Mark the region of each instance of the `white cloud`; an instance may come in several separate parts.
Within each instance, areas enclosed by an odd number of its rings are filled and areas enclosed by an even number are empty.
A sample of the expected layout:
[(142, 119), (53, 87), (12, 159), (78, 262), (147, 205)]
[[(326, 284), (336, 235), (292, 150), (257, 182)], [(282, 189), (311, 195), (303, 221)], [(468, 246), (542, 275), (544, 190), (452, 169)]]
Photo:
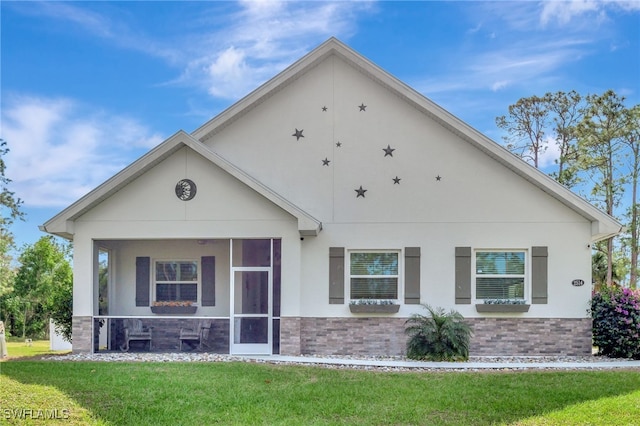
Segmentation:
[(473, 58), (467, 68), (478, 86), (490, 87), (495, 91), (503, 88), (511, 82), (523, 82), (538, 79), (542, 76), (549, 75), (580, 56), (586, 43), (579, 40), (575, 40), (561, 45), (555, 42), (542, 43), (534, 46), (514, 45), (486, 52)]
[(505, 88), (509, 86), (512, 83), (508, 80), (501, 80), (493, 83), (491, 87), (491, 90), (495, 92)]
[(109, 8), (112, 14), (100, 13), (85, 6), (77, 6), (70, 2), (45, 2), (14, 2), (10, 5), (23, 14), (35, 16), (43, 16), (51, 20), (65, 22), (65, 27), (80, 28), (84, 35), (90, 35), (107, 40), (120, 48), (142, 52), (149, 55), (162, 58), (171, 63), (177, 63), (183, 60), (184, 50), (180, 46), (164, 45), (149, 35), (141, 33), (138, 26), (130, 22), (131, 16), (127, 13), (117, 13), (117, 7)]
[(563, 40), (542, 40), (538, 43), (513, 43), (503, 47), (495, 47), (489, 50), (479, 52), (467, 57), (467, 63), (453, 69), (445, 69), (443, 75), (430, 76), (429, 80), (414, 85), (428, 95), (446, 92), (472, 90), (489, 90), (496, 92), (515, 86), (529, 85), (533, 82), (541, 82), (554, 77), (556, 72), (568, 63), (577, 60), (582, 56), (588, 53), (589, 45), (588, 40), (576, 39), (567, 39)]
[(553, 138), (547, 138), (543, 141), (543, 145), (545, 148), (544, 152), (541, 153), (539, 157), (539, 168), (543, 169), (554, 166), (556, 161), (560, 158), (560, 150), (557, 144)]
[(230, 47), (219, 55), (214, 62), (208, 65), (207, 69), (210, 80), (209, 93), (216, 97), (224, 97), (229, 94), (234, 94), (244, 90), (244, 86), (243, 82), (250, 80), (251, 71), (247, 65), (244, 52), (234, 48)]
[[(598, 53), (598, 41), (612, 39), (611, 49), (615, 51), (617, 44), (628, 43), (625, 37), (620, 38), (610, 35), (616, 31), (614, 14), (633, 12), (640, 10), (640, 1), (582, 1), (517, 2), (491, 2), (469, 3), (464, 10), (472, 24), (466, 34), (465, 44), (467, 48), (464, 62), (456, 61), (459, 51), (453, 51), (451, 58), (444, 57), (441, 64), (454, 63), (455, 67), (443, 67), (439, 75), (430, 75), (428, 80), (414, 84), (429, 94), (471, 90), (496, 92), (510, 90), (544, 91), (553, 86), (555, 81), (568, 77), (562, 73), (566, 68)], [(487, 34), (493, 35), (488, 41)]]
[(134, 119), (102, 112), (86, 112), (91, 109), (69, 99), (53, 99), (22, 96), (6, 100), (2, 114), (2, 138), (8, 143), (7, 166), (6, 174), (12, 181), (11, 188), (28, 206), (49, 207), (64, 207), (79, 198), (128, 164), (132, 154), (138, 155), (161, 142), (163, 138), (153, 133)]
[(543, 8), (540, 15), (540, 21), (542, 25), (546, 25), (551, 21), (556, 21), (562, 25), (569, 23), (573, 18), (592, 12), (598, 12), (600, 9), (599, 2), (592, 0), (576, 0), (572, 1), (553, 1), (543, 2)]
[(369, 2), (298, 2), (244, 1), (239, 3), (242, 8), (228, 17), (229, 25), (207, 31), (204, 36), (191, 42), (192, 49), (188, 64), (181, 77), (177, 82), (182, 83), (203, 85), (211, 95), (222, 98), (235, 99), (249, 92), (280, 71), (321, 42), (332, 36), (347, 37), (355, 30), (356, 12), (372, 9)]
[(19, 3), (11, 6), (18, 8), (21, 13), (36, 16), (43, 16), (69, 22), (82, 27), (87, 31), (101, 37), (114, 37), (118, 33), (113, 31), (113, 23), (105, 16), (85, 8), (77, 7), (67, 3), (59, 2), (40, 2), (35, 5), (34, 4), (26, 5)]
[(609, 19), (609, 12), (620, 10), (624, 12), (631, 12), (640, 10), (640, 4), (637, 0), (623, 1), (580, 0), (573, 0), (569, 1), (546, 1), (541, 3), (543, 6), (540, 16), (540, 23), (545, 26), (552, 22), (556, 22), (561, 25), (572, 23), (578, 18), (585, 17), (589, 17), (589, 24), (593, 25), (592, 19), (595, 18), (595, 23), (600, 23)]
[(43, 3), (33, 8), (22, 8), (24, 14), (42, 15), (80, 27), (85, 33), (104, 39), (121, 48), (143, 52), (149, 55), (162, 58), (170, 65), (179, 69), (179, 76), (167, 84), (191, 85), (201, 87), (214, 97), (229, 99), (235, 99), (249, 92), (330, 36), (347, 37), (355, 30), (358, 12), (373, 10), (373, 2), (365, 1), (349, 2), (345, 1), (329, 2), (320, 1), (302, 2), (257, 0), (246, 0), (235, 3), (201, 3), (205, 5), (191, 22), (192, 31), (182, 34), (144, 34), (133, 20), (133, 16), (120, 10), (116, 3), (108, 8), (90, 8), (67, 3)]

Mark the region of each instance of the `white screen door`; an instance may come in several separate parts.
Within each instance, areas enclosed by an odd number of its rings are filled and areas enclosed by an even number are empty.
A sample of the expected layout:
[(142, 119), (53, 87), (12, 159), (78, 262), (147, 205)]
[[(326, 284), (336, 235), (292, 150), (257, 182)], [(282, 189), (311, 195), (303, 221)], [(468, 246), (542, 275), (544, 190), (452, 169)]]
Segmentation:
[(230, 326), (230, 348), (232, 354), (263, 354), (270, 355), (272, 351), (272, 285), (271, 268), (265, 267), (232, 267), (231, 300), (232, 320)]

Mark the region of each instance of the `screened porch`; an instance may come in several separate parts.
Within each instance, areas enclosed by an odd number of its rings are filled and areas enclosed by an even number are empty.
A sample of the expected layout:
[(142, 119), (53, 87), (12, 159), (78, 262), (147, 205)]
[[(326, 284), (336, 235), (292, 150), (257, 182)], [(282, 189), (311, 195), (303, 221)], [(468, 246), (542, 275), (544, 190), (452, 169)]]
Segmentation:
[(281, 240), (270, 238), (258, 239), (136, 240), (119, 241), (113, 240), (95, 241), (94, 271), (94, 311), (92, 329), (93, 351), (149, 351), (153, 352), (196, 351), (229, 354), (268, 354), (279, 353), (280, 338)]

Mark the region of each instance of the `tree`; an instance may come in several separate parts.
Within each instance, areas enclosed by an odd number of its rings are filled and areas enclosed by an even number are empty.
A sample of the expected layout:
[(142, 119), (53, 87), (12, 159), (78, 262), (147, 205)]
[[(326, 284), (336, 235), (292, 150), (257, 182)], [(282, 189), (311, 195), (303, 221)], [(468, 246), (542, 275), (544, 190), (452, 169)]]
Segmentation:
[[(587, 198), (614, 218), (627, 221), (629, 231), (615, 241), (611, 239), (594, 245), (594, 251), (602, 251), (606, 264), (604, 284), (613, 282), (615, 269), (621, 281), (629, 279), (630, 285), (637, 286), (640, 274), (638, 260), (640, 253), (640, 224), (637, 189), (640, 178), (640, 117), (639, 106), (629, 109), (624, 106), (624, 97), (619, 97), (612, 90), (599, 95), (588, 95), (584, 97), (574, 91), (546, 93), (543, 97), (534, 96), (520, 99), (516, 104), (509, 106), (509, 115), (495, 118), (497, 125), (509, 133), (504, 137), (508, 149), (536, 167), (544, 166), (541, 157), (554, 141), (559, 156), (554, 160), (558, 168), (548, 174), (567, 188), (578, 188), (581, 194), (591, 193)], [(625, 215), (616, 214), (624, 201)], [(625, 198), (627, 189), (632, 194)]]
[(10, 315), (12, 311), (9, 305), (9, 299), (13, 289), (13, 282), (16, 274), (16, 270), (12, 263), (13, 259), (10, 253), (13, 242), (6, 236), (0, 233), (0, 320), (4, 320), (6, 330), (10, 335), (12, 329), (10, 321)]
[(15, 274), (15, 269), (12, 265), (12, 256), (10, 255), (10, 251), (13, 245), (13, 241), (11, 235), (5, 234), (3, 229), (0, 229), (0, 298), (6, 294), (11, 292), (13, 285), (13, 281)]
[(539, 168), (539, 164), (540, 156), (548, 149), (544, 139), (545, 135), (545, 129), (548, 125), (549, 113), (546, 100), (537, 96), (532, 96), (528, 98), (522, 98), (508, 108), (509, 112), (508, 116), (501, 116), (496, 118), (496, 123), (498, 127), (507, 131), (509, 135), (504, 137), (507, 149), (514, 153), (525, 160), (530, 162), (534, 167)]
[(0, 212), (2, 213), (0, 216), (0, 228), (5, 229), (12, 224), (15, 219), (23, 219), (24, 214), (20, 209), (22, 202), (21, 198), (16, 198), (14, 193), (10, 191), (7, 186), (12, 180), (5, 176), (6, 164), (3, 158), (9, 151), (7, 144), (4, 140), (0, 139)]
[(63, 335), (69, 340), (71, 336), (72, 270), (69, 260), (70, 248), (59, 243), (51, 236), (45, 236), (32, 245), (26, 247), (20, 256), (19, 261), (21, 265), (16, 274), (12, 296), (14, 306), (20, 306), (22, 337), (29, 336), (40, 337), (46, 335), (49, 318), (53, 318)]
[(621, 142), (627, 146), (629, 153), (627, 158), (629, 163), (631, 191), (631, 204), (628, 210), (628, 214), (630, 221), (629, 229), (630, 273), (630, 287), (638, 287), (638, 263), (640, 232), (638, 201), (638, 187), (640, 176), (640, 105), (637, 105), (627, 111), (627, 126)]
[(578, 156), (575, 130), (582, 117), (582, 98), (575, 90), (568, 93), (559, 91), (555, 93), (546, 93), (543, 97), (534, 96), (519, 99), (515, 104), (509, 106), (509, 115), (495, 118), (499, 128), (506, 130), (508, 134), (502, 138), (506, 141), (506, 148), (516, 155), (538, 168), (542, 167), (541, 157), (546, 152), (553, 140), (560, 154), (554, 161), (557, 165), (557, 170), (549, 173), (555, 180), (568, 187), (573, 187), (578, 181), (577, 170), (575, 166)]
[(578, 181), (577, 171), (575, 166), (578, 158), (578, 152), (576, 144), (576, 127), (582, 119), (582, 98), (577, 92), (573, 91), (567, 93), (559, 91), (553, 94), (548, 92), (544, 97), (548, 109), (552, 115), (553, 127), (553, 131), (555, 134), (555, 139), (559, 152), (559, 158), (555, 160), (558, 167), (557, 172), (552, 172), (551, 176), (560, 183), (570, 188), (576, 185)]
[[(603, 288), (607, 287), (607, 280), (608, 270), (607, 265), (606, 244), (596, 243), (594, 246), (594, 251), (592, 255), (592, 276), (594, 283), (594, 290), (598, 291)], [(621, 274), (619, 273), (619, 269), (624, 269), (624, 267), (618, 263), (614, 263), (614, 267), (612, 273), (612, 281), (615, 283), (619, 283)]]
[[(19, 198), (16, 198), (13, 192), (9, 191), (8, 186), (11, 180), (5, 176), (6, 164), (3, 157), (9, 152), (7, 144), (4, 140), (0, 139), (0, 302), (8, 294), (12, 291), (14, 277), (16, 272), (12, 263), (13, 259), (10, 253), (14, 246), (14, 239), (9, 227), (16, 219), (24, 219), (24, 214), (20, 209), (22, 202)], [(6, 310), (3, 303), (0, 306), (0, 319), (6, 319)]]
[[(589, 95), (585, 98), (587, 103), (582, 121), (576, 127), (580, 160), (580, 167), (587, 172), (592, 179), (594, 185), (591, 192), (606, 213), (615, 218), (615, 210), (621, 199), (624, 189), (625, 178), (621, 173), (621, 152), (622, 146), (621, 139), (627, 131), (627, 115), (625, 111), (624, 98), (619, 97), (610, 90), (601, 95)], [(607, 271), (606, 284), (612, 284), (614, 242), (612, 237), (606, 241)]]

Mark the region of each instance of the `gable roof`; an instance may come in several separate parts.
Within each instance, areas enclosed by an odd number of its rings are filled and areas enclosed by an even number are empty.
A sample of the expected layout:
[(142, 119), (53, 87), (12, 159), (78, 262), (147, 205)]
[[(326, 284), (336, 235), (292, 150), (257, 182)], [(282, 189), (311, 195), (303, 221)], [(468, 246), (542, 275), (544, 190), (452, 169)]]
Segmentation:
[(617, 221), (542, 172), (511, 153), (505, 148), (473, 128), (347, 46), (335, 38), (331, 38), (294, 63), (279, 74), (194, 131), (192, 136), (202, 142), (208, 141), (224, 128), (242, 117), (251, 110), (329, 57), (335, 55), (368, 77), (383, 86), (444, 127), (532, 184), (591, 222), (592, 241), (597, 241), (614, 236), (621, 232), (622, 225)]
[(69, 239), (73, 239), (73, 222), (79, 217), (185, 145), (192, 149), (298, 219), (298, 228), (301, 235), (317, 235), (322, 228), (320, 221), (208, 148), (205, 144), (221, 130), (242, 117), (253, 108), (260, 104), (330, 56), (335, 55), (379, 84), (385, 87), (430, 118), (546, 193), (591, 222), (592, 242), (618, 235), (622, 227), (620, 223), (545, 174), (514, 155), (500, 145), (484, 135), (334, 38), (330, 39), (196, 130), (190, 135), (181, 130), (41, 226), (43, 231)]
[(73, 239), (74, 229), (73, 221), (78, 218), (140, 176), (185, 146), (193, 150), (293, 216), (297, 218), (299, 233), (304, 236), (316, 236), (322, 228), (321, 222), (302, 210), (220, 156), (209, 149), (203, 144), (185, 132), (180, 131), (175, 134), (114, 176), (77, 201), (41, 226), (40, 230), (69, 239)]

